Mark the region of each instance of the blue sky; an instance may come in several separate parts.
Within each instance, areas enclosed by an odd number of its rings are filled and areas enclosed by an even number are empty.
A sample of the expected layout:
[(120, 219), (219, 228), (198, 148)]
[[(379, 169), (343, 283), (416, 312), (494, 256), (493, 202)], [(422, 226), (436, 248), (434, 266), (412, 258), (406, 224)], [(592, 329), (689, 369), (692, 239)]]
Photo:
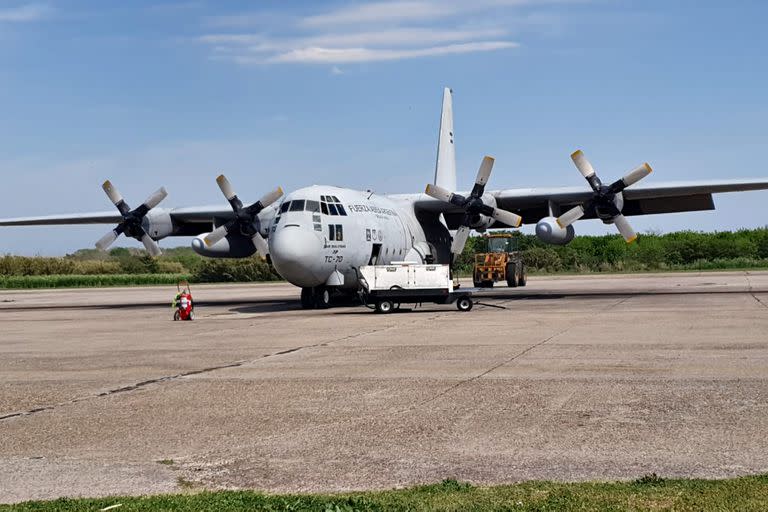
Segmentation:
[[(764, 153), (768, 145), (767, 3), (758, 1), (498, 0), (408, 0), (391, 2), (167, 1), (112, 2), (67, 0), (48, 2), (0, 1), (0, 217), (107, 210), (111, 207), (99, 184), (110, 177), (131, 203), (137, 204), (162, 184), (171, 192), (163, 207), (222, 202), (214, 177), (224, 171), (247, 201), (280, 184), (288, 190), (316, 183), (396, 193), (421, 191), (433, 173), (442, 86), (453, 87), (460, 188), (468, 188), (483, 154), (497, 157), (491, 188), (586, 185), (568, 158), (571, 151), (582, 147), (606, 181), (647, 160), (656, 171), (647, 181), (768, 177)], [(715, 196), (718, 211), (646, 217), (632, 221), (638, 230), (729, 229), (767, 225), (763, 207), (768, 191)], [(92, 245), (109, 227), (1, 228), (0, 253), (59, 254)], [(603, 233), (610, 229), (593, 220), (577, 223), (579, 233)], [(186, 244), (186, 239), (168, 239), (162, 245)]]

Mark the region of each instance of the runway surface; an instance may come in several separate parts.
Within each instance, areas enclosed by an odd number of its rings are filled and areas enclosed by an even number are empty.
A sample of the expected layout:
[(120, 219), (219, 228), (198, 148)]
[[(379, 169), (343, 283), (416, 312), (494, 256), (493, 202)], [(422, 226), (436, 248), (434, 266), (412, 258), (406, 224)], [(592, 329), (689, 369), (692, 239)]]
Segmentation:
[(633, 478), (652, 472), (666, 476), (722, 477), (768, 471), (768, 272), (530, 278), (528, 288), (486, 290), (478, 300), (507, 309), (477, 305), (471, 313), (460, 313), (452, 306), (429, 305), (411, 312), (379, 316), (358, 306), (319, 311), (300, 310), (297, 289), (287, 285), (196, 286), (193, 290), (199, 306), (196, 322), (172, 322), (169, 304), (174, 288), (152, 288), (0, 292), (0, 503), (65, 496), (174, 492), (190, 488), (252, 488), (270, 491), (325, 491), (395, 487), (452, 478), (487, 484), (532, 479), (568, 480)]

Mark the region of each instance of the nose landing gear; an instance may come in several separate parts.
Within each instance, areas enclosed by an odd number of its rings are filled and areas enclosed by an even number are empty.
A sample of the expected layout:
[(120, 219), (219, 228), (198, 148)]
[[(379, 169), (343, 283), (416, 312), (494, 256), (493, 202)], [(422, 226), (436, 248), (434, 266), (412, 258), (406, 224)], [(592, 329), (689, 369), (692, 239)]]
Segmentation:
[(325, 309), (329, 307), (331, 298), (329, 288), (321, 285), (322, 286), (302, 288), (301, 295), (301, 305), (302, 309)]

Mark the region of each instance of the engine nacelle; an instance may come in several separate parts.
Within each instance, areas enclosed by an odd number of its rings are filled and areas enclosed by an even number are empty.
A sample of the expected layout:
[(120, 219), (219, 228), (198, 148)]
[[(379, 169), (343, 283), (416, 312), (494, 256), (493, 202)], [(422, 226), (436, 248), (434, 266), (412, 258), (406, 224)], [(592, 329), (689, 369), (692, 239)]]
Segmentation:
[(553, 245), (566, 245), (575, 237), (575, 231), (572, 224), (565, 228), (561, 228), (557, 223), (555, 217), (545, 217), (538, 222), (535, 229), (537, 236), (542, 242)]
[[(480, 232), (483, 232), (489, 228), (496, 222), (494, 218), (480, 214), (470, 220), (470, 227)], [(484, 204), (494, 208), (497, 206), (495, 198), (488, 194), (484, 194), (481, 198)]]
[(153, 239), (157, 240), (162, 239), (174, 233), (174, 227), (169, 210), (156, 209), (148, 212), (146, 216), (142, 220), (142, 227)]
[(215, 244), (211, 246), (207, 246), (203, 240), (209, 233), (205, 233), (195, 237), (192, 241), (192, 247), (195, 252), (202, 256), (216, 258), (245, 258), (251, 256), (257, 251), (250, 238), (237, 234), (231, 234), (221, 239)]

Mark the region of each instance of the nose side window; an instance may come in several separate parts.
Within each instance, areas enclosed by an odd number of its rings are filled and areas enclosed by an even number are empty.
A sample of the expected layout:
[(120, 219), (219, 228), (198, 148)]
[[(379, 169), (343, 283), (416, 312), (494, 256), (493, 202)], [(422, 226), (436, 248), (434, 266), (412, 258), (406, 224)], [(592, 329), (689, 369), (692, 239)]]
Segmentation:
[(320, 210), (320, 205), (318, 201), (311, 200), (307, 200), (305, 204), (305, 209), (306, 211), (315, 212), (319, 212)]
[(290, 209), (289, 211), (303, 211), (305, 202), (304, 200), (295, 200), (291, 202)]
[(336, 237), (335, 232), (335, 225), (331, 224), (329, 224), (329, 240), (331, 241), (335, 241)]
[(282, 213), (288, 211), (291, 205), (291, 201), (286, 201), (282, 203), (280, 211)]
[(336, 241), (343, 241), (343, 226), (341, 225), (336, 225)]

